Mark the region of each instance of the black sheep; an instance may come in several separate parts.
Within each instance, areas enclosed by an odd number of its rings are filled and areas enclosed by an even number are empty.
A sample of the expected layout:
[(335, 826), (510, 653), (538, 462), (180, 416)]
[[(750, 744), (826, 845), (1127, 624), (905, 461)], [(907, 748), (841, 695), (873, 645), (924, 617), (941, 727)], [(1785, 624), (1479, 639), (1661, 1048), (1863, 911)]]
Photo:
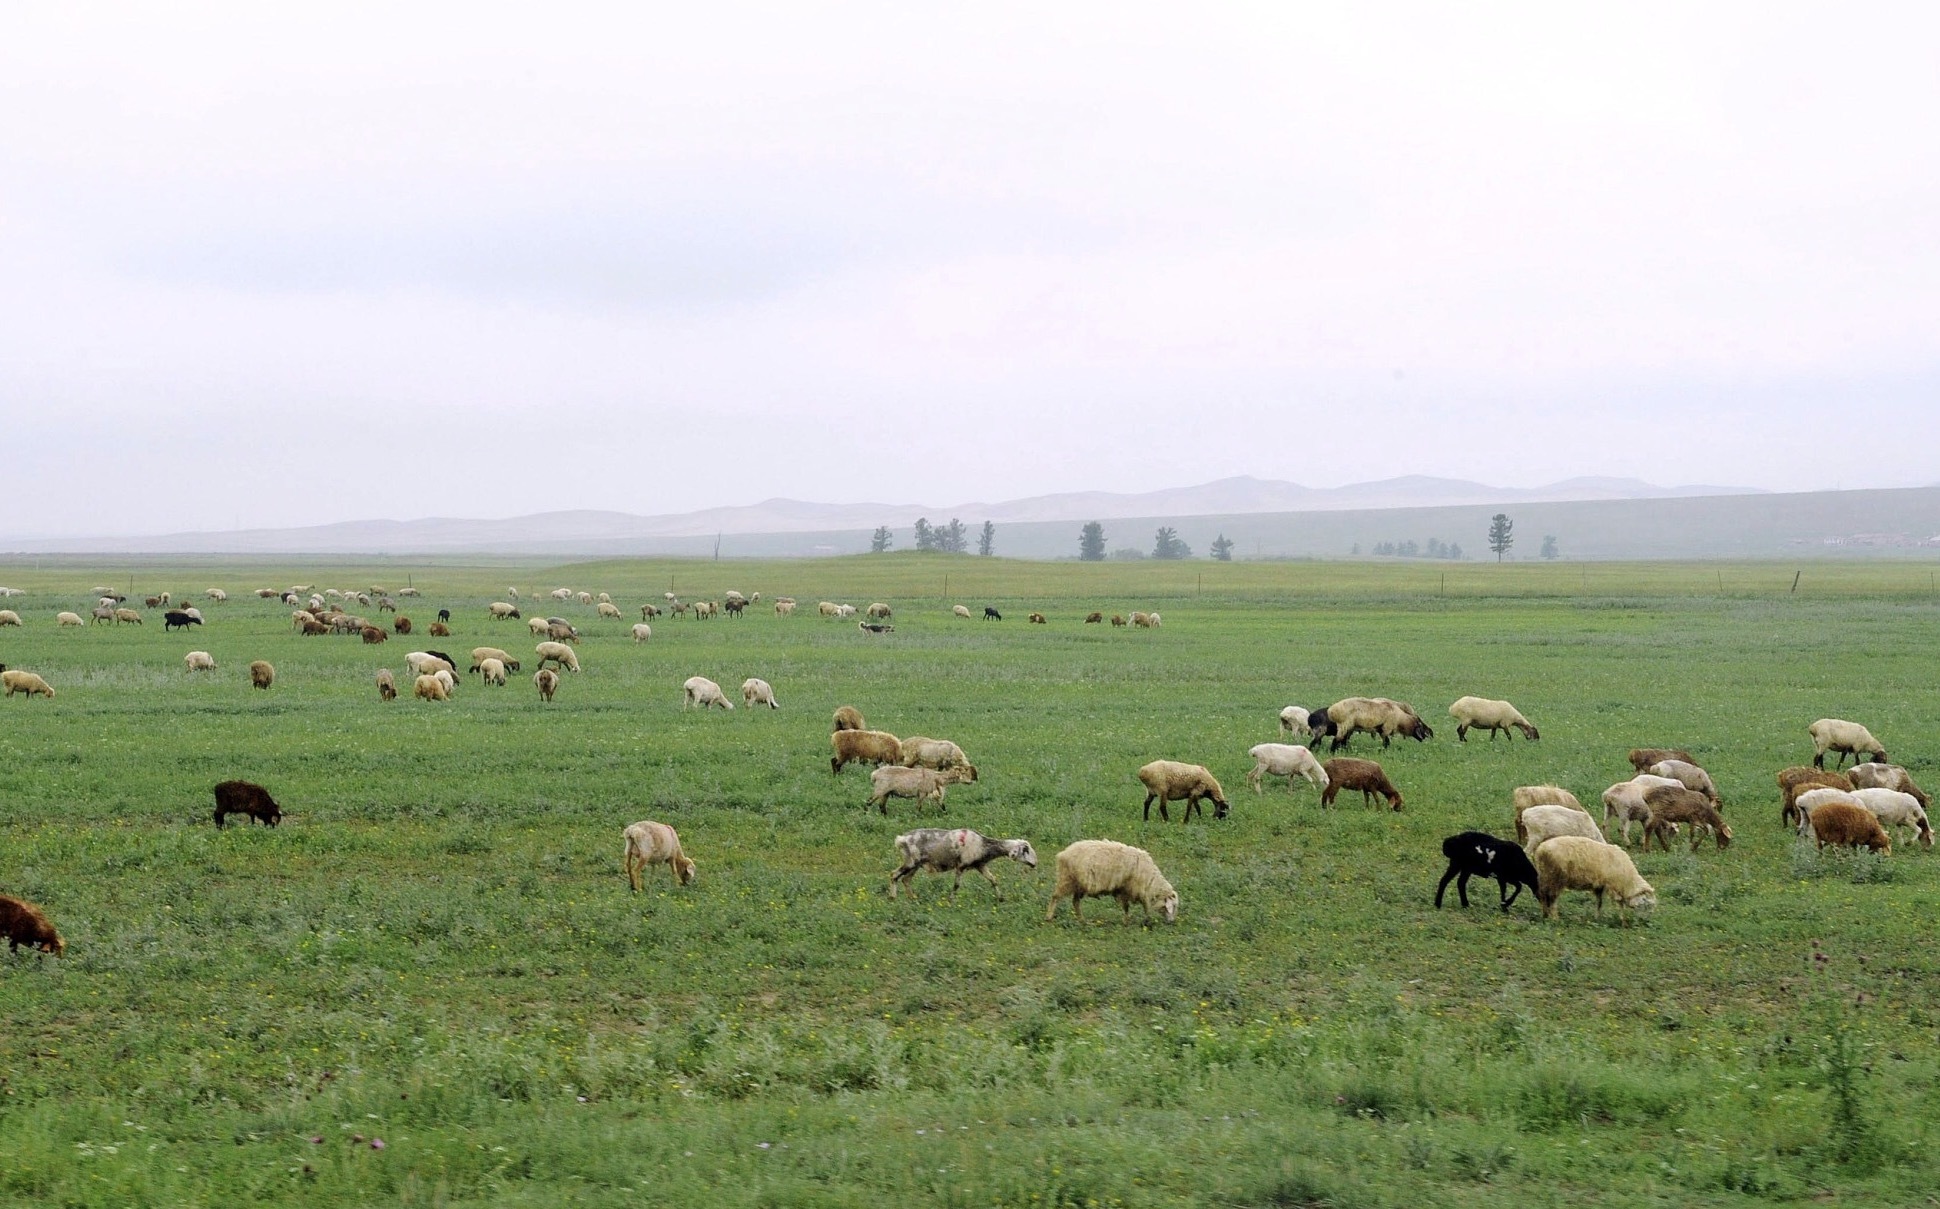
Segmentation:
[(223, 827), (227, 814), (242, 814), (271, 827), (277, 826), (282, 816), (280, 807), (262, 786), (247, 781), (233, 780), (220, 783), (214, 787), (216, 804), (214, 818), (217, 828)]
[(178, 628), (185, 628), (191, 625), (203, 625), (202, 619), (182, 611), (167, 611), (165, 615), (165, 632)]
[(993, 607), (985, 606), (983, 614), (985, 620), (1002, 620), (1000, 612)]
[(1446, 838), (1441, 846), (1450, 863), (1437, 888), (1435, 906), (1440, 909), (1447, 884), (1457, 878), (1458, 896), (1463, 907), (1469, 906), (1465, 888), (1471, 876), (1498, 880), (1501, 895), (1501, 908), (1505, 913), (1525, 885), (1534, 892), (1538, 882), (1537, 871), (1523, 850), (1515, 844), (1482, 832), (1468, 831)]

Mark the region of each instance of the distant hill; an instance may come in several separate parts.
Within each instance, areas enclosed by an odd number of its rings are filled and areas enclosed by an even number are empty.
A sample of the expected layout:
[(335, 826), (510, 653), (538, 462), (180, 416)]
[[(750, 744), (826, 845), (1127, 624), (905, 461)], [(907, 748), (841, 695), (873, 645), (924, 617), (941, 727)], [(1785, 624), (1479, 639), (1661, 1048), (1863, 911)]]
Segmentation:
[[(662, 516), (642, 516), (610, 511), (558, 511), (504, 519), (360, 520), (301, 528), (0, 541), (0, 547), (24, 553), (398, 554), (402, 553), (709, 554), (719, 534), (724, 554), (844, 553), (867, 546), (867, 533), (884, 524), (901, 533), (899, 545), (908, 548), (910, 528), (919, 517), (943, 524), (955, 516), (974, 528), (989, 520), (1009, 530), (1036, 525), (1150, 519), (1154, 525), (1204, 517), (1218, 518), (1430, 508), (1504, 507), (1535, 502), (1665, 500), (1758, 494), (1751, 489), (1710, 486), (1659, 487), (1634, 479), (1576, 478), (1534, 488), (1502, 488), (1461, 480), (1417, 475), (1327, 489), (1243, 476), (1193, 486), (1142, 493), (1081, 492), (939, 507), (911, 504), (826, 504), (783, 499)], [(1007, 532), (1003, 553), (1046, 558), (1069, 551), (1035, 540), (1028, 555)]]

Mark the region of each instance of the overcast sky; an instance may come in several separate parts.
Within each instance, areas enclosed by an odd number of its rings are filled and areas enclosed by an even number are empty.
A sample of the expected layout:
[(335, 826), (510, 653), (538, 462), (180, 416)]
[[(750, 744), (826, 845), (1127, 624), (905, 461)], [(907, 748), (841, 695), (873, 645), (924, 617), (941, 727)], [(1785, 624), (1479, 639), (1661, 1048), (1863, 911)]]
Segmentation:
[(1242, 474), (1327, 486), (1419, 472), (1522, 487), (1586, 473), (1791, 490), (1940, 481), (1940, 6), (1637, 4), (878, 5), (9, 5), (0, 26), (0, 538), (276, 526), (369, 517), (504, 516), (574, 507), (657, 513), (783, 497), (952, 504), (1078, 489), (1138, 491)]

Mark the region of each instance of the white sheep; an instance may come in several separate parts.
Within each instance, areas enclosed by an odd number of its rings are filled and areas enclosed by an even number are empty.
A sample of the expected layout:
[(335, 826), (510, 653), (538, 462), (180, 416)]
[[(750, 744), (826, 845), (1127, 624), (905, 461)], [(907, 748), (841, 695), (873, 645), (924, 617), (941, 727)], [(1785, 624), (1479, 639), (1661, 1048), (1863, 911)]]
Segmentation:
[(581, 671), (576, 655), (571, 646), (561, 642), (547, 641), (536, 645), (535, 650), (540, 657), (539, 661), (540, 667), (549, 662), (554, 662), (564, 669), (576, 673)]
[(1876, 762), (1869, 762), (1854, 765), (1847, 773), (1854, 788), (1881, 788), (1892, 789), (1909, 794), (1915, 798), (1923, 808), (1930, 805), (1930, 798), (1913, 780), (1905, 768), (1891, 764)]
[(774, 697), (772, 687), (765, 680), (757, 678), (747, 678), (742, 684), (741, 691), (746, 707), (753, 708), (758, 705), (765, 705), (777, 711), (780, 707)]
[(1529, 741), (1539, 739), (1539, 732), (1510, 702), (1464, 695), (1449, 706), (1449, 713), (1456, 720), (1458, 740), (1465, 742), (1469, 729), (1487, 729), (1493, 741), (1498, 731), (1507, 734), (1513, 729), (1520, 730)]
[(61, 626), (83, 626), (86, 622), (77, 614), (70, 611), (62, 611), (57, 616), (57, 623)]
[(1518, 821), (1518, 834), (1526, 852), (1533, 854), (1546, 841), (1559, 836), (1583, 837), (1603, 844), (1604, 838), (1595, 821), (1586, 811), (1556, 805), (1537, 805), (1523, 812)]
[(17, 669), (0, 670), (0, 684), (4, 684), (4, 696), (11, 697), (17, 693), (23, 693), (30, 698), (36, 694), (52, 700), (56, 694), (54, 689), (38, 674)]
[(913, 899), (915, 895), (912, 879), (919, 869), (955, 874), (950, 896), (953, 904), (964, 872), (977, 871), (991, 884), (998, 900), (1003, 898), (1001, 888), (988, 866), (997, 859), (1008, 857), (1031, 869), (1037, 866), (1037, 856), (1031, 844), (1025, 839), (991, 839), (971, 830), (926, 828), (897, 836), (895, 841), (900, 857), (900, 866), (889, 877), (889, 897), (897, 897), (899, 885), (909, 883)]
[(1873, 762), (1888, 762), (1884, 748), (1863, 725), (1839, 719), (1823, 718), (1811, 723), (1807, 730), (1815, 742), (1814, 767), (1822, 768), (1824, 755), (1830, 750), (1840, 753), (1839, 764), (1843, 765), (1848, 754), (1853, 755), (1856, 763), (1858, 753), (1870, 753)]
[(1074, 914), (1082, 923), (1081, 902), (1086, 895), (1116, 897), (1124, 912), (1124, 922), (1129, 923), (1129, 907), (1135, 900), (1143, 907), (1149, 924), (1155, 906), (1166, 923), (1176, 922), (1180, 896), (1161, 873), (1147, 851), (1110, 840), (1080, 840), (1063, 849), (1055, 859), (1057, 878), (1045, 919), (1054, 920), (1059, 900), (1070, 897)]
[(1715, 806), (1720, 805), (1720, 798), (1711, 777), (1704, 769), (1692, 763), (1679, 760), (1664, 760), (1652, 765), (1648, 770), (1649, 775), (1674, 779), (1686, 788), (1702, 794)]
[(496, 659), (509, 671), (519, 671), (522, 665), (508, 653), (500, 648), (483, 646), (471, 649), (472, 666), (468, 672), (479, 672), (485, 659)]
[(1250, 748), (1248, 754), (1257, 762), (1246, 778), (1257, 794), (1262, 792), (1261, 783), (1263, 775), (1284, 776), (1288, 778), (1288, 789), (1292, 790), (1295, 775), (1304, 778), (1317, 790), (1325, 791), (1328, 784), (1327, 774), (1311, 751), (1304, 746), (1276, 743), (1261, 743)]
[(449, 700), (449, 694), (442, 681), (436, 675), (422, 674), (415, 677), (413, 692), (416, 698), (431, 701), (442, 701)]
[(719, 684), (704, 676), (693, 676), (683, 682), (683, 709), (698, 705), (704, 710), (716, 705), (727, 711), (735, 709), (732, 702), (727, 698)]
[(1280, 729), (1282, 733), (1300, 736), (1310, 736), (1312, 731), (1308, 721), (1311, 711), (1300, 705), (1290, 705), (1283, 708), (1279, 714)]
[(777, 616), (791, 616), (796, 609), (796, 602), (792, 600), (777, 600), (774, 605), (774, 610)]
[(1671, 778), (1642, 773), (1632, 779), (1614, 784), (1604, 791), (1602, 798), (1605, 808), (1605, 824), (1609, 825), (1620, 821), (1622, 842), (1628, 845), (1631, 824), (1649, 825), (1650, 809), (1644, 795), (1650, 788), (1658, 786), (1681, 786), (1681, 782)]
[(478, 669), (484, 682), (488, 685), (497, 686), (504, 686), (507, 681), (507, 668), (502, 660), (489, 656), (480, 661)]
[(1537, 895), (1547, 919), (1558, 917), (1557, 902), (1564, 890), (1583, 890), (1594, 894), (1600, 916), (1606, 894), (1613, 895), (1627, 924), (1630, 910), (1650, 911), (1656, 904), (1654, 888), (1642, 878), (1626, 850), (1598, 839), (1566, 835), (1553, 838), (1537, 846), (1531, 858), (1538, 872)]
[(846, 619), (855, 617), (857, 613), (855, 606), (848, 604), (839, 604), (836, 609), (834, 616), (839, 619)]
[(207, 670), (212, 671), (217, 669), (217, 665), (211, 654), (205, 651), (190, 651), (184, 658), (186, 670), (192, 673), (198, 671)]
[(952, 614), (957, 617), (963, 619), (970, 619), (973, 615), (968, 607), (959, 604), (952, 607)]
[(1798, 816), (1797, 831), (1800, 836), (1812, 836), (1811, 812), (1823, 805), (1836, 802), (1864, 809), (1864, 805), (1852, 792), (1829, 787), (1822, 787), (1801, 791), (1794, 799), (1794, 805)]
[(455, 671), (451, 664), (440, 657), (424, 651), (414, 651), (406, 654), (405, 662), (410, 672), (415, 675), (430, 674), (442, 668), (449, 668)]
[(561, 587), (553, 589), (550, 594), (551, 598), (557, 601), (566, 601), (572, 599), (573, 595), (573, 590), (569, 588)]
[(960, 747), (952, 741), (918, 736), (911, 736), (900, 741), (897, 763), (906, 767), (925, 767), (938, 770), (954, 767), (968, 772), (967, 779), (974, 782), (978, 779), (977, 770)]
[(622, 615), (618, 607), (607, 601), (603, 601), (598, 604), (597, 613), (602, 618), (620, 619)]
[(973, 779), (967, 769), (955, 768), (940, 770), (890, 765), (876, 767), (871, 774), (871, 795), (866, 804), (886, 814), (886, 801), (891, 796), (912, 799), (920, 803), (925, 800), (933, 801), (941, 811), (947, 809), (944, 802), (946, 786)]
[(535, 616), (526, 620), (530, 634), (534, 636), (545, 636), (549, 634), (551, 626), (547, 618)]
[(634, 642), (645, 642), (651, 639), (652, 633), (651, 626), (645, 622), (635, 623), (631, 626), (631, 634)]
[(225, 590), (213, 587), (206, 590), (205, 595), (209, 599), (214, 603), (220, 604), (226, 603), (228, 596)]
[(1935, 842), (1925, 809), (1911, 794), (1887, 788), (1871, 787), (1856, 789), (1852, 795), (1860, 804), (1873, 813), (1885, 828), (1908, 827), (1914, 829), (1918, 842), (1930, 849)]
[(697, 876), (697, 865), (682, 852), (679, 836), (671, 826), (651, 820), (646, 820), (629, 825), (623, 832), (625, 844), (623, 865), (633, 891), (642, 890), (642, 872), (651, 866), (666, 864), (676, 882), (681, 885), (691, 884)]
[(454, 696), (456, 692), (457, 682), (455, 671), (448, 663), (440, 662), (444, 665), (429, 674), (443, 686), (447, 697)]
[(488, 607), (488, 613), (493, 620), (501, 620), (520, 617), (520, 611), (516, 605), (506, 602), (492, 602)]
[(24, 625), (20, 616), (16, 611), (0, 609), (0, 628), (9, 626), (18, 627)]
[(1571, 792), (1554, 785), (1517, 786), (1512, 792), (1512, 801), (1519, 845), (1527, 839), (1521, 824), (1522, 815), (1530, 808), (1540, 805), (1556, 805), (1588, 813), (1577, 798)]

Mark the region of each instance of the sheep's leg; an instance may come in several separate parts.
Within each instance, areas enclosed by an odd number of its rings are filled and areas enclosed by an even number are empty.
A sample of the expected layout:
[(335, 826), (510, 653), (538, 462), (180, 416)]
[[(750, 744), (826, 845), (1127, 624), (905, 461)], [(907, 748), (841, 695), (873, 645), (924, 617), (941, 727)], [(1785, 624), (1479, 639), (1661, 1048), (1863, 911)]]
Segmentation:
[(988, 865), (978, 867), (978, 871), (991, 885), (996, 896), (999, 901), (1003, 901), (1003, 893), (1000, 885)]
[(1263, 793), (1260, 782), (1262, 774), (1265, 768), (1265, 764), (1258, 764), (1247, 776), (1248, 783), (1255, 791), (1257, 795)]
[(636, 893), (641, 891), (642, 887), (639, 866), (634, 853), (630, 851), (626, 854), (624, 864), (632, 891)]
[(1506, 913), (1512, 904), (1519, 895), (1523, 886), (1521, 882), (1512, 882), (1499, 880), (1499, 891), (1502, 895), (1501, 902), (1501, 910)]
[[(1438, 885), (1435, 897), (1435, 907), (1439, 910), (1442, 906), (1444, 894), (1449, 883), (1457, 877), (1459, 870), (1455, 863), (1451, 862), (1447, 870), (1442, 877)], [(1458, 888), (1458, 893), (1465, 894), (1466, 877), (1464, 874), (1462, 883)], [(1463, 906), (1466, 902), (1464, 897)]]
[(1072, 901), (1074, 916), (1082, 923), (1082, 916), (1080, 906), (1082, 900), (1086, 893), (1081, 889), (1074, 889), (1072, 895)]
[[(1144, 804), (1144, 812), (1143, 816), (1144, 820), (1149, 822), (1150, 810), (1154, 800), (1158, 795), (1154, 792), (1148, 792)], [(1164, 807), (1161, 803), (1162, 818), (1163, 817)]]

